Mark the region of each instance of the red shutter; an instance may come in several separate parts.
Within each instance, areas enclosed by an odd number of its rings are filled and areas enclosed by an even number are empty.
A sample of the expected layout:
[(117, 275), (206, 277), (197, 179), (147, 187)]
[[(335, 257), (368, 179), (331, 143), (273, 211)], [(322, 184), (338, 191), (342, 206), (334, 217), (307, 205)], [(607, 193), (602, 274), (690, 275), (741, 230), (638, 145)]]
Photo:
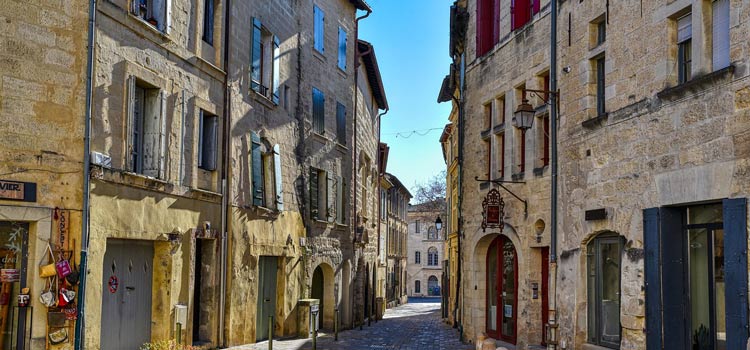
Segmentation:
[(481, 34), (482, 34), (483, 22), (482, 4), (482, 0), (477, 0), (476, 5), (476, 28), (475, 30), (476, 34), (476, 38), (475, 42), (476, 46), (476, 53), (477, 57), (482, 56), (484, 51), (483, 46)]
[(542, 0), (531, 0), (533, 3), (532, 12), (532, 16), (540, 11), (540, 1)]
[(531, 6), (531, 0), (513, 0), (511, 5), (512, 19), (512, 30), (518, 29), (524, 25), (528, 22), (530, 18)]
[(494, 0), (493, 17), (492, 15), (493, 23), (493, 44), (495, 44), (499, 43), (500, 37), (500, 0)]
[(516, 23), (518, 22), (516, 18), (517, 14), (516, 7), (516, 1), (518, 0), (511, 0), (511, 6), (510, 10), (511, 16), (511, 30), (513, 30), (517, 29)]

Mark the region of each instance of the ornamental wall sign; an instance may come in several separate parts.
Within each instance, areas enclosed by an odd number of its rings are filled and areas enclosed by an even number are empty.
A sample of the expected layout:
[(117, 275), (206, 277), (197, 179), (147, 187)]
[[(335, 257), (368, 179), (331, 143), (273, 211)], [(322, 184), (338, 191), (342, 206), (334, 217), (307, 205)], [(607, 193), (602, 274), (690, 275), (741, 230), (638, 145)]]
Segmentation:
[(488, 193), (482, 203), (483, 209), (483, 220), (481, 226), (484, 232), (486, 232), (486, 228), (498, 228), (502, 231), (504, 224), (503, 220), (504, 214), (504, 202), (497, 189), (492, 188)]

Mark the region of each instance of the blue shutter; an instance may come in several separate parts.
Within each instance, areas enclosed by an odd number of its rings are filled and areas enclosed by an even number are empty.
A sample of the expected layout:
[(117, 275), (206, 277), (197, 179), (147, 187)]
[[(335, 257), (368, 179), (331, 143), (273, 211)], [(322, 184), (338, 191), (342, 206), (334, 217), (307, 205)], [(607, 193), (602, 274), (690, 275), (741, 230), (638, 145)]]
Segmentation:
[(313, 34), (314, 48), (318, 51), (323, 53), (325, 48), (324, 45), (324, 13), (318, 6), (314, 6), (314, 15)]
[(347, 45), (347, 34), (343, 28), (339, 27), (338, 40), (338, 67), (346, 72), (347, 64), (347, 59), (346, 55)]
[(262, 158), (260, 138), (257, 132), (251, 131), (251, 157), (252, 167), (251, 171), (252, 173), (252, 189), (251, 187), (253, 205), (258, 206), (262, 206), (263, 204), (264, 184), (262, 174)]
[(280, 76), (280, 61), (281, 57), (280, 52), (280, 42), (278, 37), (274, 36), (273, 39), (273, 72), (272, 87), (273, 95), (272, 99), (274, 104), (277, 105), (279, 104)]
[(645, 261), (645, 287), (646, 335), (646, 350), (662, 350), (662, 316), (661, 311), (662, 305), (661, 300), (660, 259), (659, 212), (659, 208), (651, 208), (643, 210), (643, 218)]
[(684, 350), (689, 348), (687, 341), (689, 336), (686, 325), (687, 315), (687, 292), (685, 284), (687, 277), (685, 253), (686, 247), (686, 234), (683, 229), (683, 210), (675, 208), (662, 207), (659, 212), (660, 226), (660, 242), (670, 242), (661, 246), (662, 271), (661, 282), (662, 286), (667, 286), (662, 290), (663, 310), (663, 336), (666, 341), (664, 345), (664, 350)]
[(745, 197), (735, 199), (724, 199), (723, 204), (723, 219), (724, 237), (725, 281), (726, 338), (726, 349), (745, 349), (748, 339), (748, 279), (747, 256), (747, 201)]
[(261, 29), (262, 25), (258, 18), (252, 18), (253, 26), (251, 36), (251, 61), (250, 74), (251, 88), (257, 92), (260, 90), (261, 76), (261, 64), (262, 56), (261, 48), (262, 40)]

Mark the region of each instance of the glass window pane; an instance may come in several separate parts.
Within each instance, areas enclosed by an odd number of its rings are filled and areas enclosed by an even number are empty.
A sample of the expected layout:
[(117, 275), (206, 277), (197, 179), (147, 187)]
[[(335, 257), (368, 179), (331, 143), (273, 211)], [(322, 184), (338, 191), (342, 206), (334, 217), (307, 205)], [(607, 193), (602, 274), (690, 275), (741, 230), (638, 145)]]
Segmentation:
[(600, 259), (601, 282), (601, 303), (599, 319), (601, 320), (601, 341), (604, 343), (610, 343), (619, 344), (620, 338), (620, 319), (619, 315), (620, 305), (620, 252), (619, 243), (617, 238), (602, 240), (599, 247), (600, 249), (599, 255)]
[(497, 330), (497, 246), (493, 244), (490, 248), (487, 259), (487, 329), (493, 331)]
[(691, 318), (691, 336), (693, 348), (702, 349), (710, 347), (712, 337), (710, 333), (711, 325), (710, 305), (709, 262), (709, 257), (708, 230), (704, 229), (688, 230), (688, 251), (690, 282)]
[(713, 268), (714, 274), (715, 302), (716, 342), (715, 350), (726, 350), (726, 330), (725, 307), (725, 294), (724, 271), (724, 233), (722, 229), (714, 231), (714, 239), (713, 254), (714, 264)]
[(514, 305), (515, 303), (515, 249), (512, 242), (505, 240), (502, 251), (503, 267), (503, 275), (502, 298), (503, 302), (502, 335), (509, 337), (514, 337), (515, 329)]

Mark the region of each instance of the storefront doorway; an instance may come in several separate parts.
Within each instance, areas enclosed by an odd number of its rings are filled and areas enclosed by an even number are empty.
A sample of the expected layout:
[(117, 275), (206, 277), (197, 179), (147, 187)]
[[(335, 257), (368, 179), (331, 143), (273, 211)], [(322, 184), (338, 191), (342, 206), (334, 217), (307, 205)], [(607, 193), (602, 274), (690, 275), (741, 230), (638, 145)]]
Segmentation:
[(518, 267), (516, 250), (513, 243), (506, 236), (498, 236), (490, 245), (487, 255), (487, 297), (486, 324), (487, 334), (492, 337), (515, 344), (517, 336), (517, 291)]
[(3, 281), (0, 286), (0, 340), (3, 350), (9, 350), (19, 346), (23, 347), (25, 336), (28, 332), (26, 328), (26, 309), (16, 307), (20, 290), (26, 286), (27, 261), (29, 224), (22, 222), (12, 222), (0, 221), (0, 261), (3, 271)]

